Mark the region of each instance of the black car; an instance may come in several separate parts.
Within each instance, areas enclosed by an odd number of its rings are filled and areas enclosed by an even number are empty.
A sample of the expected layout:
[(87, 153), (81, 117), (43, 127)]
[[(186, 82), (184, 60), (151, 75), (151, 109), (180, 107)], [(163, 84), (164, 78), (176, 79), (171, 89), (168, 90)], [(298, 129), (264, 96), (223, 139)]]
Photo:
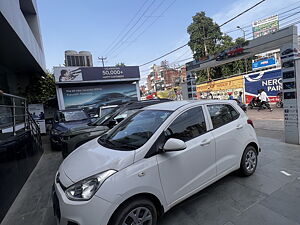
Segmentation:
[(285, 68), (293, 67), (294, 65), (294, 60), (289, 60), (291, 61), (287, 61), (282, 64), (282, 67)]
[(118, 124), (123, 120), (134, 113), (143, 108), (150, 105), (161, 103), (167, 101), (172, 101), (168, 99), (154, 99), (152, 100), (141, 101), (131, 102), (127, 103), (114, 108), (111, 112), (101, 117), (95, 121), (86, 125), (86, 126), (71, 129), (62, 136), (62, 154), (64, 158), (81, 145), (101, 135), (111, 129)]
[(74, 128), (83, 126), (91, 122), (91, 118), (89, 118), (88, 114), (82, 110), (78, 109), (70, 109), (68, 110), (60, 110), (55, 113), (54, 118), (52, 123), (52, 127), (50, 131), (50, 140), (51, 148), (54, 150), (60, 150), (61, 148), (61, 136), (66, 132), (69, 130)]
[(282, 52), (282, 56), (287, 55), (293, 53), (297, 53), (298, 51), (296, 48), (292, 49), (293, 48), (290, 48), (286, 49), (286, 50)]
[(227, 51), (225, 50), (221, 52), (216, 56), (215, 60), (216, 58), (216, 61), (220, 61), (226, 59), (227, 57)]

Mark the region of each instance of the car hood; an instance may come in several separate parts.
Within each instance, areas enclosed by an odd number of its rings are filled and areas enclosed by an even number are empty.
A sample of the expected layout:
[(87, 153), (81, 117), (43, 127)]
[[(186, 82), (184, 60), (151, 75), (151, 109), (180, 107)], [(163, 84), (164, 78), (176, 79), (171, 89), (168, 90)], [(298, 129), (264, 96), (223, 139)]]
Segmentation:
[(58, 124), (55, 128), (55, 129), (60, 130), (66, 130), (73, 129), (78, 127), (82, 127), (86, 125), (86, 124), (90, 122), (90, 119), (86, 119), (84, 120), (77, 121), (63, 122)]
[(75, 135), (88, 132), (105, 131), (109, 130), (110, 129), (106, 126), (93, 126), (85, 125), (83, 126), (82, 126), (70, 129), (69, 131), (64, 134), (67, 135)]
[(111, 169), (117, 170), (118, 171), (130, 165), (134, 162), (135, 151), (122, 151), (109, 149), (102, 146), (97, 142), (98, 138), (96, 138), (79, 147), (66, 158), (62, 163), (61, 168), (69, 179), (70, 179), (75, 183), (81, 180), (101, 172)]

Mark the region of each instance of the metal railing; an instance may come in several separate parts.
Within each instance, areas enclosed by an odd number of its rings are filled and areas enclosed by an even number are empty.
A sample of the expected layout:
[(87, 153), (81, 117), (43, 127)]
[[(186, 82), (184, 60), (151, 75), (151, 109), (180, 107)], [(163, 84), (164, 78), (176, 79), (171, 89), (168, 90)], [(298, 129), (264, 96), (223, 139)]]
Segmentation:
[[(30, 132), (35, 143), (38, 148), (42, 150), (42, 142), (41, 138), (40, 127), (29, 112), (28, 110), (26, 98), (21, 97), (5, 93), (0, 90), (0, 131), (5, 129), (9, 132), (12, 127), (12, 134), (13, 136), (17, 135), (17, 131), (23, 129)], [(16, 128), (21, 125), (25, 125), (20, 128), (21, 129)]]
[(12, 127), (13, 133), (13, 135), (16, 135), (16, 130), (17, 132), (16, 126), (21, 123), (23, 122), (24, 124), (24, 129), (26, 129), (27, 116), (28, 116), (27, 104), (26, 99), (21, 97), (5, 93), (1, 91), (0, 92), (0, 97), (1, 95), (0, 104), (0, 127), (3, 128), (8, 127)]

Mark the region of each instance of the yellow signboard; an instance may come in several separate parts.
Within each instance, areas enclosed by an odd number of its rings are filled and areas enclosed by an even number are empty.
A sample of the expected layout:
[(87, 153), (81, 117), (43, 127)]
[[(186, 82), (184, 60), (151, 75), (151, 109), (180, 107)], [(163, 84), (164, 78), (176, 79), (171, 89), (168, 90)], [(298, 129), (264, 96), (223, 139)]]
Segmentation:
[(197, 92), (201, 93), (202, 92), (220, 91), (225, 90), (236, 89), (243, 88), (243, 76), (235, 76), (237, 77), (233, 77), (215, 81), (213, 81), (203, 84), (197, 85)]

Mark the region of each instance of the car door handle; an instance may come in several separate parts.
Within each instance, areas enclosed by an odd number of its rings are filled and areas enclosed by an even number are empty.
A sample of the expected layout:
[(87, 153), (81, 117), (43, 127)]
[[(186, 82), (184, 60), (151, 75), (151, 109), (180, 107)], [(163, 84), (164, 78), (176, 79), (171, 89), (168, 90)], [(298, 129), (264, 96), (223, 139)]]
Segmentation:
[(240, 124), (236, 126), (236, 129), (239, 129), (243, 128), (243, 125)]
[(211, 143), (211, 139), (205, 139), (199, 144), (202, 146), (203, 146), (207, 145)]

